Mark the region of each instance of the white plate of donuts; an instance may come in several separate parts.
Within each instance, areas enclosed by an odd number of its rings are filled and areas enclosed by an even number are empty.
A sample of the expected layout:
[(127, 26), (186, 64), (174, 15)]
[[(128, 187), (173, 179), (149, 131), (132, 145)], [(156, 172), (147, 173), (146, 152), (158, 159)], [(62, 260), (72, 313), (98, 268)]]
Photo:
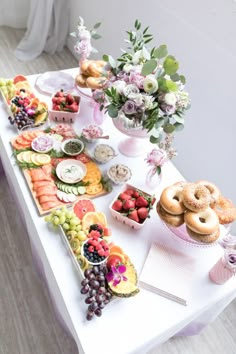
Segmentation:
[(231, 201), (223, 196), (218, 188), (215, 184), (204, 180), (201, 180), (193, 183), (190, 183), (185, 181), (177, 182), (165, 188), (162, 192), (159, 201), (156, 206), (156, 210), (160, 218), (171, 232), (176, 236), (188, 243), (200, 246), (210, 246), (216, 244), (220, 237), (226, 236), (229, 230), (228, 225), (236, 219), (236, 209)]

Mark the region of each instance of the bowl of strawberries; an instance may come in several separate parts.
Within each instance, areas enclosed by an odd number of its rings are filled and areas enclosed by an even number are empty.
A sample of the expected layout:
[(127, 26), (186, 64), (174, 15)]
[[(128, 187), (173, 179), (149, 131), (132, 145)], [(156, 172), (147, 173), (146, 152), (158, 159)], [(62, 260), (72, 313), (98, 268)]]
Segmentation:
[(59, 122), (73, 123), (77, 117), (79, 113), (80, 109), (80, 96), (69, 93), (64, 92), (62, 88), (60, 91), (58, 91), (52, 96), (51, 101), (51, 109), (49, 109), (49, 114), (50, 118), (54, 121)]
[(109, 207), (109, 209), (113, 217), (119, 221), (135, 229), (139, 229), (144, 226), (144, 225), (150, 217), (150, 213), (153, 208), (153, 204), (155, 203), (155, 197), (127, 183), (120, 192), (112, 201)]

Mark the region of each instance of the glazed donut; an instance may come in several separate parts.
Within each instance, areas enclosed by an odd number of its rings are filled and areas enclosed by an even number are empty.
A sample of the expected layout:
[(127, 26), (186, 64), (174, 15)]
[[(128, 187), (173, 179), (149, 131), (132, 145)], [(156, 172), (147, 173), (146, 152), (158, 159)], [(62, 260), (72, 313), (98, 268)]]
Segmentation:
[(195, 232), (200, 234), (207, 235), (212, 234), (219, 226), (219, 221), (217, 216), (213, 209), (212, 210), (209, 206), (206, 210), (198, 212), (194, 212), (187, 210), (184, 215), (184, 220), (189, 229), (190, 229)]
[(215, 203), (218, 199), (219, 198), (221, 193), (220, 192), (220, 191), (216, 185), (212, 183), (205, 180), (200, 180), (195, 183), (199, 184), (204, 185), (209, 191), (211, 195), (211, 206), (215, 204)]
[(209, 207), (211, 198), (209, 190), (204, 186), (199, 184), (191, 183), (190, 183), (185, 186), (184, 187), (182, 193), (182, 199), (184, 204), (186, 208), (192, 211), (197, 212), (202, 211)]
[(86, 80), (86, 84), (88, 88), (95, 89), (99, 89), (103, 87), (106, 81), (106, 79), (102, 77), (94, 78), (96, 77), (88, 77)]
[(178, 215), (174, 215), (167, 212), (163, 209), (159, 201), (156, 205), (156, 210), (158, 214), (161, 219), (162, 220), (166, 223), (172, 226), (176, 227), (181, 226), (184, 222), (184, 214)]
[(205, 243), (212, 243), (216, 241), (219, 238), (220, 234), (220, 228), (218, 227), (213, 233), (204, 235), (202, 234), (197, 233), (193, 231), (187, 226), (186, 225), (186, 229), (190, 237), (194, 240), (198, 242)]
[(76, 83), (79, 87), (86, 88), (87, 88), (87, 84), (86, 83), (87, 77), (85, 75), (81, 74), (77, 75), (75, 79)]
[(219, 219), (219, 223), (222, 224), (227, 224), (231, 223), (236, 220), (236, 209), (233, 204), (232, 201), (222, 196), (220, 196), (212, 208), (215, 212), (217, 215)]
[(172, 185), (167, 187), (162, 191), (160, 198), (160, 203), (163, 209), (167, 212), (173, 215), (179, 215), (183, 214), (186, 208), (185, 207), (182, 201), (182, 189), (180, 186), (176, 185)]

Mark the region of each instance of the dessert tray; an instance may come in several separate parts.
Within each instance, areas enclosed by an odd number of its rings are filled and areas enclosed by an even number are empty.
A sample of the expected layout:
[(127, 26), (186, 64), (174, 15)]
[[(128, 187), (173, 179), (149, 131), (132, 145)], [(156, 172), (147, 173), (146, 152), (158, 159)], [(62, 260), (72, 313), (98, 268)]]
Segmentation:
[[(76, 140), (84, 148), (83, 142), (78, 138), (70, 124), (60, 124), (45, 130), (37, 130), (24, 132), (14, 138), (11, 142), (16, 162), (21, 169), (40, 215), (44, 215), (54, 209), (64, 205), (70, 205), (82, 195), (88, 198), (94, 198), (107, 193), (105, 186), (102, 182), (102, 173), (96, 162), (94, 162), (84, 149), (77, 154), (72, 156), (66, 154), (61, 148), (63, 142)], [(48, 142), (45, 146), (45, 152), (41, 149), (39, 153), (38, 144), (36, 151), (33, 142), (38, 138), (47, 142), (53, 140), (54, 142), (53, 146), (48, 152)]]
[(86, 319), (91, 321), (94, 316), (101, 316), (104, 308), (107, 304), (116, 299), (121, 298), (127, 298), (135, 295), (139, 293), (137, 272), (130, 258), (121, 247), (113, 242), (111, 229), (108, 226), (106, 216), (103, 212), (97, 212), (94, 203), (90, 200), (82, 197), (74, 203), (71, 210), (64, 206), (61, 208), (53, 211), (44, 218), (50, 227), (52, 225), (60, 230), (60, 234), (72, 259), (74, 265), (78, 273), (80, 281), (80, 291), (83, 296), (83, 300), (87, 306)]

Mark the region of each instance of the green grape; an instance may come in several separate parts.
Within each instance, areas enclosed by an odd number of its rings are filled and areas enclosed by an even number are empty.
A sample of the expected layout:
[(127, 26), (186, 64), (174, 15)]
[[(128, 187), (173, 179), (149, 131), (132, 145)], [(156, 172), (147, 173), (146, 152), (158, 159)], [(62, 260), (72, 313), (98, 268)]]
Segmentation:
[(78, 222), (77, 218), (73, 217), (70, 219), (70, 226), (75, 226), (79, 223)]
[(61, 209), (62, 212), (65, 213), (67, 212), (67, 207), (65, 206), (64, 205)]
[(59, 222), (60, 220), (58, 216), (54, 216), (53, 219), (53, 224), (55, 225), (59, 225)]
[(69, 224), (65, 222), (65, 224), (64, 222), (62, 226), (64, 230), (69, 230), (70, 228)]
[(76, 225), (75, 231), (77, 231), (77, 232), (81, 230), (82, 228), (83, 227), (79, 224), (80, 225)]
[(76, 225), (70, 225), (70, 230), (71, 230), (75, 231), (76, 227)]
[(55, 215), (59, 217), (62, 215), (62, 211), (61, 210), (57, 210), (54, 212), (54, 216)]
[(6, 80), (2, 78), (0, 80), (0, 86), (5, 86), (6, 84)]
[(47, 222), (51, 222), (51, 215), (46, 215), (48, 216), (45, 216), (44, 220)]
[(63, 214), (61, 215), (60, 215), (59, 219), (60, 221), (59, 220), (60, 225), (64, 224), (66, 222), (66, 218), (64, 214)]
[(66, 216), (67, 219), (72, 219), (70, 218), (74, 217), (74, 213), (70, 211), (67, 211), (65, 216)]

